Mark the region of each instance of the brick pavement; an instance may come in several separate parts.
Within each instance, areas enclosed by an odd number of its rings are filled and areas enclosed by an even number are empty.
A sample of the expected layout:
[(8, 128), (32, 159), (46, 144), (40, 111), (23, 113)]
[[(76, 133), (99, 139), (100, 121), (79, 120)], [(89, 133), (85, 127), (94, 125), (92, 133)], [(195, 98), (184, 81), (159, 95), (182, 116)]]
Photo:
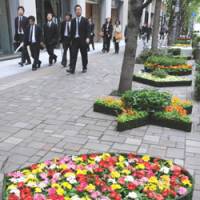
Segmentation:
[[(172, 159), (177, 163), (186, 167), (195, 176), (195, 189), (194, 200), (199, 200), (200, 189), (200, 105), (194, 102), (193, 120), (194, 122), (192, 133), (187, 133), (180, 131), (150, 125), (119, 133), (115, 130), (116, 126), (115, 117), (105, 115), (93, 112), (92, 106), (96, 98), (104, 95), (108, 95), (112, 90), (117, 89), (123, 52), (118, 55), (97, 53), (89, 56), (90, 63), (88, 73), (84, 74), (80, 73), (81, 69), (79, 60), (76, 75), (67, 75), (62, 67), (58, 65), (50, 68), (44, 68), (34, 72), (27, 72), (6, 78), (0, 79), (0, 168), (3, 168), (0, 174), (1, 187), (3, 176), (3, 172), (7, 172), (27, 165), (67, 154), (75, 154), (95, 152), (135, 152), (141, 154), (149, 153), (152, 156), (158, 156), (168, 159)], [(170, 91), (182, 98), (191, 98), (192, 92), (192, 88), (188, 87), (180, 87), (178, 88), (168, 88), (162, 89)], [(133, 82), (133, 88), (143, 88), (147, 86)], [(136, 71), (142, 67), (137, 64)]]

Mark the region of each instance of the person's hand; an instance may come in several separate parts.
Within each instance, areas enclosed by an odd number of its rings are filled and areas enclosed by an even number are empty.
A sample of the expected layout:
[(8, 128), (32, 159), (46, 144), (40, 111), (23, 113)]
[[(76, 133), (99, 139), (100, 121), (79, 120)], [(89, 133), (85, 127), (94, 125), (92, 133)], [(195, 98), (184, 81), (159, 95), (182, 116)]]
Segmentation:
[(90, 41), (89, 38), (86, 38), (86, 42), (88, 45)]

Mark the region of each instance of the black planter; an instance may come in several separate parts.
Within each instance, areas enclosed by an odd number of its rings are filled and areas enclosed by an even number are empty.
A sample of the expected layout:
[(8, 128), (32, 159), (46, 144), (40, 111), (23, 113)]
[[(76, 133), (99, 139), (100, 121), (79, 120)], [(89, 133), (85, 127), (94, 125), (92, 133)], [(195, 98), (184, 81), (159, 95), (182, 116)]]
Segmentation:
[(167, 81), (169, 82), (163, 81), (164, 82), (158, 81), (160, 82), (156, 81), (150, 80), (140, 77), (134, 75), (133, 77), (133, 81), (134, 81), (145, 84), (156, 87), (173, 87), (177, 86), (175, 87), (180, 86), (191, 86), (192, 84), (192, 80), (175, 81), (169, 81), (171, 82)]
[(105, 114), (114, 116), (118, 116), (122, 111), (121, 109), (114, 108), (103, 106), (105, 105), (102, 105), (95, 103), (93, 107), (94, 112), (97, 112)]

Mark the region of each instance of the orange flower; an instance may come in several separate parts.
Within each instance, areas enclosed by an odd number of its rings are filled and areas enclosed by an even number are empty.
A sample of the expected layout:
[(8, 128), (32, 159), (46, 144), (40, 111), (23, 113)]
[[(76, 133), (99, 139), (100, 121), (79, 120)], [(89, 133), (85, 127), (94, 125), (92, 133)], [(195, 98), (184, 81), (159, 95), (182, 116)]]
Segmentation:
[(177, 105), (170, 105), (172, 106), (167, 106), (165, 109), (166, 112), (174, 112), (174, 111), (178, 113), (179, 114), (181, 115), (179, 116), (186, 116), (187, 115), (187, 111), (181, 106)]

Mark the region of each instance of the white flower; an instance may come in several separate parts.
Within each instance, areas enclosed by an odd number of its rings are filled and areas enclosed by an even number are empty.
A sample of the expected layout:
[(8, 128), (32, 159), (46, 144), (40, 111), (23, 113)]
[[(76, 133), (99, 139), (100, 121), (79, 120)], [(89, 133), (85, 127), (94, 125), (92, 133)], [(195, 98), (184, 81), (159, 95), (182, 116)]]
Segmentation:
[(126, 182), (134, 182), (134, 178), (131, 176), (126, 176), (125, 179)]
[(10, 193), (14, 193), (16, 196), (20, 197), (20, 190), (18, 190), (17, 188), (15, 189), (10, 190)]
[(96, 162), (100, 162), (101, 161), (101, 157), (100, 156), (96, 156), (95, 159)]
[(108, 181), (110, 183), (114, 183), (112, 184), (116, 183), (115, 179), (113, 179), (109, 178)]
[(44, 182), (40, 182), (38, 185), (39, 188), (43, 189), (48, 185)]
[(71, 200), (80, 200), (82, 199), (78, 196), (76, 195), (72, 197), (71, 196)]
[(25, 178), (23, 177), (19, 178), (14, 178), (8, 179), (13, 183), (17, 183), (26, 181), (25, 180)]
[(27, 185), (29, 187), (34, 188), (32, 187), (37, 187), (37, 184), (34, 182), (28, 182)]
[(133, 199), (137, 199), (138, 195), (137, 197), (137, 193), (133, 192), (128, 192), (130, 193), (126, 196), (129, 198)]
[(76, 178), (75, 180), (75, 176), (69, 176), (71, 177), (67, 177), (67, 181), (71, 184), (73, 184), (77, 183)]
[(163, 172), (164, 174), (168, 174), (170, 170), (168, 167), (164, 166), (160, 169), (160, 172)]
[(56, 164), (52, 164), (49, 168), (51, 169), (55, 169), (57, 167)]

